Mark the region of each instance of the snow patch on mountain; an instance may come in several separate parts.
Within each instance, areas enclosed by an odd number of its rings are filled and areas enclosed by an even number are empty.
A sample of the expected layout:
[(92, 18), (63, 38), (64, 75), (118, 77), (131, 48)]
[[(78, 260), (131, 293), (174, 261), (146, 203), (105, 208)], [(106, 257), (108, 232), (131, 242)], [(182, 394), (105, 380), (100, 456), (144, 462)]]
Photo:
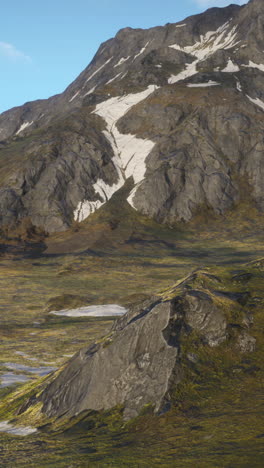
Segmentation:
[(187, 84), (187, 87), (194, 88), (198, 87), (202, 87), (219, 86), (220, 84), (220, 83), (210, 80), (208, 81), (210, 82), (202, 83), (191, 83)]
[(139, 56), (143, 54), (149, 44), (149, 41), (148, 41), (145, 46), (141, 49), (139, 53), (135, 55), (134, 60)]
[(89, 81), (100, 71), (111, 61), (113, 57), (111, 57), (102, 65), (94, 72), (92, 74), (86, 81), (85, 84)]
[(88, 95), (93, 93), (95, 90), (97, 86), (95, 86), (92, 88), (86, 93), (82, 96), (83, 98)]
[(180, 81), (192, 76), (196, 74), (197, 73), (197, 69), (196, 67), (199, 60), (196, 60), (190, 64), (187, 64), (185, 69), (181, 72), (176, 75), (170, 75), (172, 76), (168, 79), (168, 83), (170, 84), (173, 84)]
[(32, 122), (25, 122), (23, 123), (15, 134), (16, 135), (18, 135), (24, 130), (28, 127), (32, 125), (34, 121), (30, 121)]
[(70, 102), (71, 102), (80, 94), (80, 90), (76, 92), (69, 101)]
[(242, 87), (240, 82), (238, 80), (236, 83), (236, 87), (239, 92), (242, 92)]
[(106, 82), (106, 85), (109, 84), (117, 79), (117, 78), (123, 73), (121, 72), (119, 73), (112, 78), (110, 80)]
[(172, 84), (192, 76), (197, 73), (197, 66), (198, 62), (203, 61), (218, 50), (221, 49), (228, 49), (232, 48), (240, 42), (235, 42), (237, 34), (237, 26), (235, 26), (228, 32), (230, 21), (225, 23), (215, 31), (210, 31), (205, 34), (200, 36), (200, 41), (199, 41), (192, 45), (183, 47), (177, 44), (173, 44), (168, 47), (187, 53), (197, 58), (191, 64), (187, 64), (185, 70), (176, 75), (172, 75), (169, 79), (167, 83)]
[(152, 141), (138, 138), (134, 135), (120, 133), (116, 125), (119, 119), (125, 115), (132, 107), (146, 98), (157, 89), (157, 85), (151, 85), (146, 89), (139, 93), (125, 95), (111, 98), (98, 104), (93, 112), (103, 118), (107, 125), (107, 129), (102, 132), (108, 140), (113, 150), (114, 154), (112, 161), (117, 171), (118, 179), (116, 184), (109, 185), (100, 178), (93, 185), (94, 192), (99, 194), (101, 200), (92, 201), (88, 200), (80, 201), (74, 213), (74, 219), (80, 222), (87, 218), (88, 216), (109, 200), (116, 191), (123, 186), (126, 179), (132, 176), (136, 185), (144, 179), (146, 168), (145, 159), (156, 144)]
[(129, 56), (125, 57), (122, 57), (116, 65), (114, 65), (114, 68), (119, 66), (125, 62), (131, 57)]
[(137, 191), (142, 184), (143, 181), (142, 181), (135, 185), (135, 186), (130, 193), (127, 199), (127, 201), (130, 205), (131, 206), (135, 209), (136, 209), (136, 208), (133, 201), (135, 195)]
[(181, 47), (177, 44), (170, 45), (169, 47), (178, 50), (182, 51), (188, 54), (193, 55), (199, 59), (200, 61), (203, 60), (214, 53), (220, 49), (229, 49), (235, 46), (239, 42), (235, 42), (237, 34), (237, 26), (235, 26), (227, 33), (230, 21), (225, 23), (215, 31), (210, 31), (205, 34), (200, 36), (200, 39), (201, 40), (190, 46)]
[(249, 95), (246, 95), (249, 100), (253, 103), (259, 107), (263, 110), (264, 110), (264, 102), (259, 99), (260, 98), (255, 98), (255, 99), (250, 97)]
[(249, 59), (249, 64), (247, 65), (242, 65), (243, 67), (252, 68), (256, 68), (260, 70), (260, 71), (264, 71), (264, 64), (257, 64), (253, 62), (250, 60)]
[(241, 71), (240, 70), (239, 66), (234, 64), (230, 58), (225, 68), (220, 71), (230, 73)]
[(82, 200), (84, 201), (79, 202), (77, 207), (74, 211), (74, 220), (80, 222), (87, 218), (87, 217), (101, 207), (102, 205), (104, 203), (98, 200), (94, 201)]

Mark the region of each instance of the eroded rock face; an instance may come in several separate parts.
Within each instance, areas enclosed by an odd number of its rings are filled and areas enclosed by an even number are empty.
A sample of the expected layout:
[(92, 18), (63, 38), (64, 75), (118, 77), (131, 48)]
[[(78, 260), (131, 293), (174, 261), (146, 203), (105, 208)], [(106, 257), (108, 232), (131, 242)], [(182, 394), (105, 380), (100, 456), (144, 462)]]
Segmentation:
[(134, 187), (127, 200), (134, 209), (161, 222), (190, 221), (199, 210), (210, 210), (220, 216), (246, 199), (262, 213), (264, 209), (263, 137), (264, 121), (263, 48), (264, 5), (262, 0), (252, 0), (245, 6), (232, 5), (226, 8), (213, 8), (200, 15), (190, 17), (178, 24), (171, 24), (146, 30), (126, 28), (101, 46), (91, 63), (63, 93), (49, 99), (25, 104), (0, 115), (0, 226), (8, 225), (26, 217), (47, 232), (64, 231), (75, 221), (82, 221), (110, 199), (114, 193), (122, 187), (128, 178), (132, 177)]
[(61, 415), (66, 412), (71, 416), (77, 414), (86, 409), (108, 409), (118, 405), (125, 405), (124, 417), (128, 418), (136, 416), (144, 405), (152, 403), (158, 411), (167, 390), (168, 382), (174, 367), (178, 352), (177, 347), (169, 346), (161, 331), (167, 327), (170, 317), (170, 303), (159, 303), (146, 316), (131, 323), (112, 337), (112, 342), (82, 350), (62, 373), (57, 380), (53, 382), (42, 397), (44, 404), (43, 410), (48, 416)]
[(180, 315), (183, 310), (185, 324), (192, 330), (198, 331), (205, 343), (212, 347), (217, 346), (226, 340), (227, 334), (227, 321), (223, 313), (214, 303), (211, 297), (204, 292), (197, 290), (188, 291), (183, 297), (175, 300), (174, 306), (176, 310), (176, 315), (178, 310), (179, 310)]
[[(36, 387), (19, 394), (17, 403), (14, 407), (19, 421), (23, 424), (32, 416), (34, 425), (49, 423), (54, 427), (58, 424), (64, 426), (89, 415), (93, 411), (101, 411), (115, 409), (127, 420), (136, 417), (148, 406), (157, 414), (162, 414), (167, 411), (174, 405), (184, 404), (185, 389), (194, 383), (199, 389), (210, 384), (212, 388), (232, 377), (233, 371), (241, 367), (244, 361), (251, 362), (250, 355), (245, 361), (245, 355), (254, 352), (259, 345), (259, 328), (252, 313), (252, 305), (263, 278), (260, 261), (245, 266), (244, 274), (251, 273), (251, 285), (248, 292), (244, 293), (243, 285), (234, 283), (234, 271), (230, 268), (224, 271), (220, 269), (220, 276), (211, 273), (207, 270), (196, 270), (158, 295), (150, 296), (130, 307), (127, 313), (116, 320), (110, 333), (91, 346), (82, 349), (77, 353), (60, 369), (50, 376), (43, 382), (37, 382)], [(257, 298), (261, 305), (262, 296)], [(257, 317), (258, 313), (254, 308)]]
[[(216, 347), (230, 340), (229, 325), (231, 318), (226, 315), (225, 308), (218, 299), (218, 295), (203, 289), (189, 287), (198, 277), (196, 272), (180, 284), (170, 293), (171, 298), (154, 296), (133, 307), (123, 316), (116, 321), (111, 334), (100, 342), (82, 350), (76, 354), (59, 374), (44, 390), (37, 399), (43, 404), (42, 411), (48, 418), (66, 417), (70, 418), (88, 410), (106, 410), (119, 406), (123, 407), (125, 419), (135, 418), (146, 405), (151, 405), (157, 414), (170, 406), (170, 394), (184, 377), (184, 368), (182, 364), (185, 359), (195, 363), (200, 358), (185, 345), (187, 338), (190, 347), (190, 337), (193, 337), (198, 354), (200, 347)], [(253, 352), (256, 340), (243, 330), (236, 339), (236, 346), (242, 353)], [(229, 301), (229, 308), (236, 310), (241, 307), (236, 300), (224, 299)], [(212, 281), (217, 283), (218, 278), (212, 277)], [(35, 397), (31, 403), (36, 403)], [(30, 400), (25, 407), (31, 404)]]

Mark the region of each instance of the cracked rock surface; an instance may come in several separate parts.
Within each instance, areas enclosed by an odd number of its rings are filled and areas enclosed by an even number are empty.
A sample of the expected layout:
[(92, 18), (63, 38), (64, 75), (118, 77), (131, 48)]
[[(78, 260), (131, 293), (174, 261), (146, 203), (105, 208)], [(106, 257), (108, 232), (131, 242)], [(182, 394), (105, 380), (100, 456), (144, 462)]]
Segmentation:
[[(119, 31), (115, 37), (101, 45), (92, 62), (64, 92), (47, 100), (39, 100), (0, 114), (0, 226), (14, 226), (25, 217), (48, 233), (67, 230), (75, 221), (82, 221), (110, 199), (130, 176), (135, 185), (127, 200), (134, 209), (160, 222), (173, 223), (180, 221), (188, 222), (198, 213), (206, 210), (220, 216), (246, 202), (261, 213), (264, 209), (264, 144), (263, 140), (264, 122), (264, 38), (263, 34), (264, 5), (262, 0), (252, 0), (244, 6), (232, 5), (225, 8), (211, 8), (202, 14), (190, 17), (178, 24), (171, 24), (146, 30), (126, 28)], [(124, 107), (120, 113), (121, 102)]]
[[(88, 348), (81, 349), (43, 389), (37, 398), (31, 397), (21, 410), (20, 414), (32, 404), (41, 403), (43, 414), (50, 419), (64, 417), (68, 419), (88, 410), (108, 410), (115, 407), (123, 407), (123, 419), (130, 419), (139, 415), (146, 405), (151, 405), (155, 413), (163, 412), (170, 407), (171, 395), (176, 387), (185, 377), (187, 360), (192, 366), (199, 361), (199, 353), (206, 353), (206, 349), (224, 346), (244, 354), (254, 352), (256, 339), (250, 335), (245, 319), (247, 306), (244, 300), (244, 307), (240, 303), (240, 296), (233, 294), (227, 295), (211, 288), (221, 283), (218, 277), (207, 275), (202, 271), (197, 271), (160, 296), (154, 296), (134, 306), (114, 323), (111, 334)], [(200, 286), (206, 282), (206, 287)]]

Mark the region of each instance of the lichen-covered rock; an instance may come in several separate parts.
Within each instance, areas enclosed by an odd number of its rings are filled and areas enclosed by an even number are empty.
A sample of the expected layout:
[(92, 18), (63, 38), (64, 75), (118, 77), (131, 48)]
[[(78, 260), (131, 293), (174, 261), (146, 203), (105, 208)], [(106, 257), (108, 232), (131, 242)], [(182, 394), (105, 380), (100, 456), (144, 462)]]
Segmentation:
[[(41, 403), (43, 415), (49, 419), (63, 417), (68, 419), (89, 410), (108, 410), (117, 406), (123, 408), (123, 415), (125, 419), (136, 417), (146, 405), (151, 405), (155, 413), (163, 412), (170, 407), (171, 394), (185, 376), (184, 360), (194, 365), (199, 364), (199, 353), (221, 345), (232, 346), (237, 337), (229, 333), (235, 322), (238, 328), (243, 327), (244, 312), (243, 307), (237, 300), (235, 294), (222, 293), (212, 289), (215, 284), (220, 285), (222, 280), (215, 276), (202, 271), (197, 271), (192, 274), (161, 295), (153, 296), (131, 307), (129, 311), (115, 322), (110, 335), (88, 348), (81, 349), (58, 374), (36, 397), (29, 399), (20, 410), (20, 414), (34, 404)], [(243, 331), (234, 345), (243, 353), (253, 352), (256, 340)]]
[(226, 340), (227, 334), (226, 330), (227, 328), (227, 321), (224, 314), (214, 303), (211, 297), (203, 291), (195, 290), (187, 291), (181, 298), (175, 300), (175, 307), (179, 314), (183, 313), (186, 326), (193, 330), (198, 331), (205, 343), (209, 344), (209, 346), (216, 346)]
[(252, 336), (245, 332), (244, 332), (238, 336), (237, 347), (241, 353), (250, 353), (254, 351), (256, 346), (256, 339)]

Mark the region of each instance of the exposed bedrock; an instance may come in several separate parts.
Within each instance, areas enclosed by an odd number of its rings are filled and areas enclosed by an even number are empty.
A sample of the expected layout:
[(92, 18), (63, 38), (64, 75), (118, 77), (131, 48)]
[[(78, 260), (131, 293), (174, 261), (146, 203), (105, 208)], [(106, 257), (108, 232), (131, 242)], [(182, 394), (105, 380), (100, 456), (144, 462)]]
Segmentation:
[(180, 22), (146, 30), (124, 28), (113, 38), (101, 45), (92, 62), (62, 94), (12, 109), (0, 115), (0, 227), (20, 222), (23, 217), (29, 218), (33, 224), (50, 233), (67, 229), (76, 221), (81, 222), (110, 199), (114, 193), (122, 187), (127, 179), (132, 177), (134, 188), (127, 200), (134, 209), (161, 222), (189, 221), (203, 209), (221, 216), (229, 210), (236, 210), (240, 202), (246, 201), (248, 205), (264, 212), (264, 143), (263, 139), (264, 121), (264, 65), (263, 61), (264, 39), (263, 35), (264, 5), (262, 0), (252, 0), (246, 5), (211, 9)]
[[(221, 280), (202, 271), (194, 273), (161, 296), (154, 296), (134, 306), (123, 316), (116, 321), (110, 334), (95, 344), (78, 352), (50, 383), (43, 390), (37, 398), (33, 397), (20, 409), (20, 414), (32, 404), (42, 403), (42, 412), (46, 417), (54, 419), (59, 417), (70, 418), (88, 410), (106, 410), (118, 406), (123, 408), (123, 415), (125, 419), (135, 418), (146, 405), (151, 405), (157, 414), (170, 406), (170, 397), (177, 386), (185, 377), (184, 363), (194, 348), (198, 360), (201, 350), (224, 346), (245, 353), (255, 351), (255, 340), (249, 333), (247, 327), (242, 325), (247, 317), (246, 305), (248, 298), (238, 294), (218, 291), (211, 288), (221, 285)], [(211, 285), (210, 289), (201, 287), (201, 284)]]

